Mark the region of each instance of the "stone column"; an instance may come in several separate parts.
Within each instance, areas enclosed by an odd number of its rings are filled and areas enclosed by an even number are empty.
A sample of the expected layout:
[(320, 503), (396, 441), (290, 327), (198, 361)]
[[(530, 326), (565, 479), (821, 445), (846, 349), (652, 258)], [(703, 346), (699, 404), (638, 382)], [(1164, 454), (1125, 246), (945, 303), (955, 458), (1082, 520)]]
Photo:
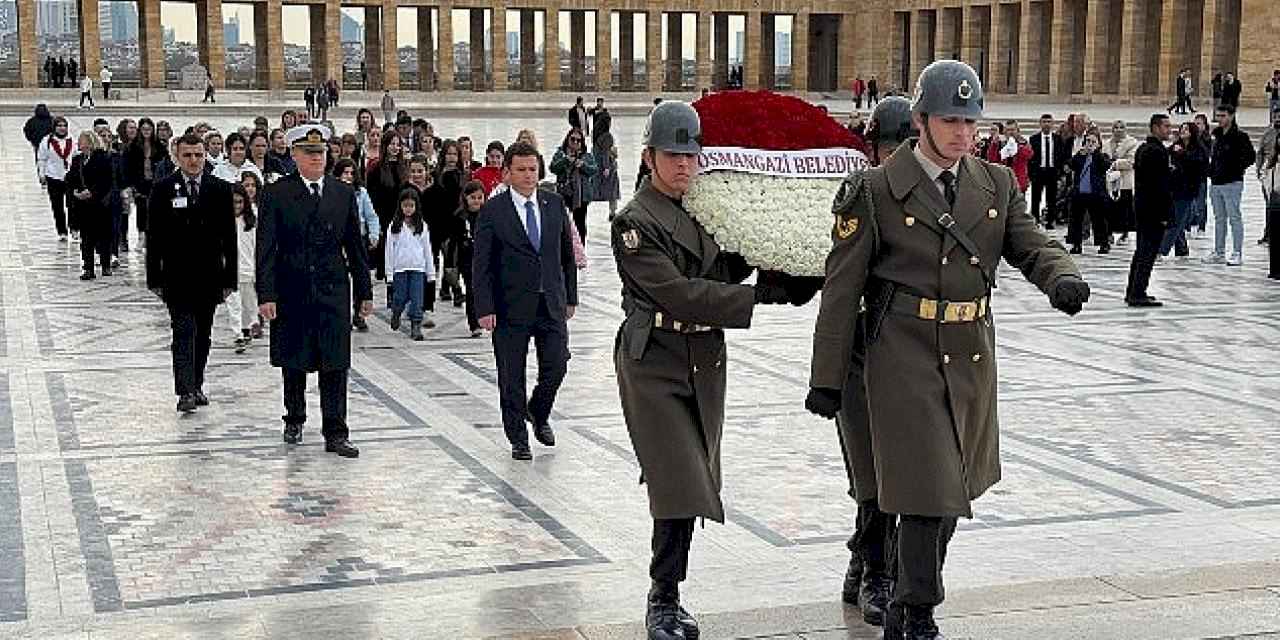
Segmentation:
[(1019, 68), (1017, 92), (1025, 94), (1033, 92), (1033, 82), (1038, 75), (1041, 62), (1038, 39), (1035, 29), (1036, 24), (1033, 18), (1033, 5), (1031, 0), (1021, 0), (1021, 16), (1019, 28), (1020, 35), (1019, 39), (1022, 49), (1021, 55), (1022, 63)]
[(1125, 96), (1141, 95), (1143, 85), (1141, 60), (1144, 54), (1142, 47), (1145, 40), (1144, 29), (1145, 8), (1141, 0), (1124, 0), (1124, 9), (1122, 27), (1122, 43), (1119, 94)]
[(635, 69), (634, 50), (634, 13), (626, 11), (619, 11), (619, 59), (620, 91), (632, 91), (636, 90), (634, 73)]
[[(437, 71), (436, 41), (437, 39), (433, 33), (433, 23), (437, 21), (433, 20), (432, 7), (417, 7), (417, 41), (419, 90), (428, 91), (439, 89), (436, 75)], [(451, 83), (447, 88), (452, 89)]]
[(1084, 57), (1085, 61), (1083, 93), (1090, 94), (1103, 92), (1106, 82), (1107, 46), (1107, 24), (1109, 17), (1109, 0), (1087, 0), (1086, 32), (1082, 43), (1078, 41), (1076, 46), (1085, 45)]
[(937, 31), (935, 39), (935, 50), (938, 57), (951, 58), (959, 49), (961, 44), (956, 38), (956, 28), (962, 17), (956, 15), (957, 11), (950, 8), (939, 8), (937, 15)]
[(660, 93), (663, 89), (663, 71), (662, 48), (663, 44), (661, 22), (664, 13), (660, 11), (649, 11), (646, 16), (646, 56), (647, 88), (650, 93)]
[(1001, 6), (997, 1), (990, 5), (989, 27), (988, 72), (983, 79), (985, 88), (994, 93), (1002, 93), (1007, 91), (1006, 82), (1008, 52), (1010, 44), (1006, 36), (1005, 23), (1005, 16), (1002, 15)]
[(986, 8), (967, 4), (962, 8), (960, 53), (961, 59), (972, 66), (978, 73), (984, 84), (989, 80), (988, 66), (984, 66), (981, 57), (988, 31), (980, 14)]
[(559, 6), (549, 6), (545, 9), (544, 32), (544, 91), (561, 91), (560, 46), (558, 33), (559, 23)]
[(570, 20), (570, 58), (571, 86), (573, 91), (582, 91), (585, 87), (585, 71), (586, 65), (585, 46), (586, 42), (585, 25), (586, 11), (576, 9), (569, 12)]
[(665, 45), (666, 51), (666, 60), (664, 78), (664, 88), (669, 91), (678, 91), (682, 89), (682, 72), (683, 14), (679, 12), (670, 12), (665, 14), (668, 26)]
[[(363, 10), (364, 16), (363, 40), (364, 52), (362, 61), (367, 82), (367, 86), (362, 86), (361, 90), (378, 90), (382, 85), (381, 81), (383, 61), (383, 30), (379, 6), (365, 6)], [(356, 66), (355, 72), (360, 72), (360, 65)]]
[(723, 89), (727, 85), (728, 79), (729, 33), (729, 14), (723, 13), (715, 13), (711, 15), (714, 28), (713, 40), (715, 53), (712, 65), (712, 83), (715, 90)]
[[(911, 56), (909, 78), (912, 82), (932, 60), (931, 52), (933, 40), (930, 28), (930, 12), (925, 10), (917, 10), (912, 12), (911, 35)], [(997, 31), (997, 22), (993, 14), (991, 28), (994, 35)], [(912, 87), (898, 87), (905, 93), (909, 93)], [(897, 84), (896, 77), (893, 84)]]
[(224, 88), (226, 67), (222, 0), (197, 0), (196, 5), (197, 27), (197, 36), (200, 54), (200, 62), (210, 71), (215, 88)]
[(1185, 45), (1186, 41), (1187, 15), (1187, 7), (1186, 0), (1173, 0), (1164, 2), (1160, 32), (1160, 51), (1158, 67), (1158, 86), (1157, 95), (1176, 96), (1176, 78), (1182, 67), (1187, 66)]
[(807, 92), (809, 88), (809, 13), (803, 12), (794, 15), (792, 25), (791, 49), (790, 53), (792, 84), (792, 90), (796, 92)]
[[(1202, 25), (1203, 29), (1199, 77), (1195, 78), (1198, 102), (1211, 105), (1213, 99), (1211, 82), (1214, 74), (1223, 72), (1221, 58), (1218, 54), (1222, 38), (1216, 24), (1228, 14), (1224, 7), (1220, 6), (1221, 0), (1204, 0)], [(1128, 34), (1126, 30), (1125, 51), (1129, 49)], [(1123, 83), (1124, 67), (1122, 61), (1122, 85)], [(1134, 0), (1128, 0), (1127, 4)], [(1128, 12), (1126, 7), (1126, 17)]]
[(612, 92), (612, 27), (611, 12), (606, 8), (600, 8), (595, 11), (596, 43), (595, 56), (597, 79), (596, 77), (597, 92)]
[(1073, 58), (1071, 51), (1075, 38), (1074, 28), (1075, 17), (1069, 0), (1053, 0), (1053, 19), (1051, 52), (1049, 68), (1049, 93), (1054, 96), (1068, 96), (1071, 92), (1073, 70), (1072, 65)]
[[(312, 52), (313, 66), (312, 82), (324, 82), (330, 79), (338, 81), (340, 88), (343, 80), (343, 67), (344, 59), (341, 43), (341, 13), (340, 0), (326, 0), (323, 6), (313, 7), (312, 34), (313, 47), (319, 45), (320, 72), (317, 76), (315, 62), (317, 56), (314, 47)], [(318, 40), (315, 28), (317, 8), (319, 12), (321, 25), (320, 36)]]
[(36, 5), (35, 0), (17, 0), (16, 4), (17, 12), (17, 30), (19, 44), (18, 48), (21, 83), (22, 88), (38, 88), (44, 76), (43, 66), (43, 60), (39, 55), (36, 40)]
[(435, 89), (439, 91), (455, 91), (454, 81), (455, 77), (454, 42), (454, 36), (452, 28), (452, 4), (441, 4), (438, 9), (437, 30), (438, 35), (436, 44), (437, 48), (437, 80)]
[[(875, 25), (875, 19), (871, 16), (863, 16), (853, 13), (839, 14), (837, 66), (837, 90), (850, 88), (855, 78), (860, 74), (868, 81), (874, 73), (883, 87), (887, 77), (885, 73), (886, 67), (879, 63), (872, 64), (870, 54), (874, 51), (884, 59), (885, 52), (879, 47), (872, 47), (873, 37), (862, 38), (858, 34), (865, 33)], [(886, 28), (878, 33), (891, 33), (891, 29)], [(892, 15), (886, 12), (881, 15)]]
[(697, 17), (697, 24), (695, 38), (695, 63), (696, 67), (695, 84), (695, 90), (700, 91), (704, 88), (711, 88), (712, 74), (711, 39), (711, 32), (712, 14), (708, 12), (698, 12)]
[(488, 87), (488, 80), (486, 72), (486, 63), (487, 44), (484, 38), (484, 10), (472, 8), (468, 10), (469, 25), (468, 46), (471, 83), (470, 90), (475, 91), (485, 91)]
[(537, 55), (535, 44), (535, 26), (536, 14), (534, 10), (528, 9), (519, 9), (520, 21), (520, 71), (521, 77), (520, 86), (523, 91), (536, 91), (538, 83), (536, 76)]
[[(160, 0), (138, 0), (138, 40), (140, 55), (140, 77), (142, 86), (146, 88), (163, 88), (165, 84), (165, 62), (162, 27), (160, 16)], [(275, 37), (281, 38), (278, 30)]]
[[(98, 81), (98, 74), (101, 69), (101, 54), (99, 16), (99, 0), (79, 0), (77, 4), (80, 29), (80, 64), (78, 72), (84, 75), (88, 75), (95, 83), (95, 88)], [(78, 86), (79, 78), (73, 80)]]
[(760, 90), (762, 73), (761, 62), (762, 55), (761, 47), (762, 25), (763, 15), (759, 11), (747, 13), (745, 23), (745, 35), (744, 39), (745, 57), (743, 64), (743, 84), (745, 89)]
[(760, 31), (760, 88), (770, 90), (776, 88), (776, 18), (775, 14), (766, 13), (761, 16)]
[(380, 13), (381, 21), (381, 61), (379, 66), (381, 74), (378, 84), (374, 84), (372, 72), (370, 70), (370, 88), (375, 87), (383, 89), (398, 90), (400, 86), (400, 65), (398, 53), (398, 9), (395, 0), (383, 0)]
[(285, 89), (285, 83), (282, 32), (282, 0), (268, 0), (254, 5), (254, 18), (257, 85), (259, 89), (280, 90)]
[(492, 84), (491, 89), (497, 91), (505, 91), (509, 89), (508, 53), (507, 46), (507, 28), (506, 24), (507, 12), (505, 5), (500, 3), (493, 6), (492, 11), (490, 34), (491, 40), (491, 52)]

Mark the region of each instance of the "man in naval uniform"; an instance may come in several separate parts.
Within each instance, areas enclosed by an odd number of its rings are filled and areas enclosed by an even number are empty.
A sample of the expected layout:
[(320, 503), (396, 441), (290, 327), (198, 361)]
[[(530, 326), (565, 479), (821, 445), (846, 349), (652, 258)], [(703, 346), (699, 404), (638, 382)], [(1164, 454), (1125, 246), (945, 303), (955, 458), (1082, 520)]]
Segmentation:
[(864, 379), (878, 508), (899, 517), (896, 557), (890, 568), (894, 591), (885, 623), (885, 640), (941, 640), (933, 609), (943, 601), (942, 568), (958, 516), (972, 517), (970, 503), (999, 480), (994, 330), (989, 312), (991, 283), (1001, 257), (1048, 296), (1052, 306), (1071, 315), (1080, 311), (1090, 291), (1064, 247), (1037, 229), (1010, 169), (969, 155), (984, 106), (981, 82), (971, 67), (955, 60), (930, 63), (918, 79), (912, 103), (913, 120), (922, 137), (902, 145), (880, 165), (840, 191), (820, 310), (815, 327), (808, 410), (830, 419), (838, 413), (853, 354), (859, 303), (866, 299)]

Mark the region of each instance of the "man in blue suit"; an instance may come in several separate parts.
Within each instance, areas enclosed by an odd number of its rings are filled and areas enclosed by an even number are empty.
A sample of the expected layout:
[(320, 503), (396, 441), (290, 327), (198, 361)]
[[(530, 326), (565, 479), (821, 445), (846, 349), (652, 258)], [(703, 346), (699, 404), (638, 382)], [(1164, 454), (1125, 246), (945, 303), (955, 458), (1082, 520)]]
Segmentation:
[[(503, 424), (515, 460), (532, 460), (525, 421), (533, 423), (536, 440), (549, 447), (556, 442), (548, 418), (569, 359), (567, 321), (573, 317), (578, 302), (576, 271), (566, 210), (560, 196), (538, 190), (539, 153), (529, 144), (517, 143), (507, 149), (503, 167), (504, 179), (511, 188), (487, 202), (478, 217), (474, 234), (473, 272), (475, 309), (481, 327), (492, 332), (498, 375)], [(526, 364), (529, 338), (533, 338), (537, 351), (538, 367), (537, 385), (526, 401)]]

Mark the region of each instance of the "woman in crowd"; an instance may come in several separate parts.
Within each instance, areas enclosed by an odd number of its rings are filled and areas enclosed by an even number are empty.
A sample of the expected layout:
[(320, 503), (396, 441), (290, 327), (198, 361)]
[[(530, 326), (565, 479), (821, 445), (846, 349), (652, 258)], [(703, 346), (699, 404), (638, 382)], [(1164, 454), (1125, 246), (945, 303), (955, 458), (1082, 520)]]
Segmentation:
[(68, 233), (66, 176), (70, 166), (76, 143), (69, 136), (67, 119), (59, 116), (53, 119), (53, 131), (44, 137), (37, 150), (37, 170), (40, 182), (46, 188), (54, 217), (56, 230), (61, 242), (66, 242)]
[(608, 203), (609, 209), (609, 220), (612, 220), (616, 213), (618, 200), (620, 199), (620, 183), (618, 175), (618, 152), (614, 138), (611, 132), (611, 117), (606, 117), (599, 120), (593, 133), (594, 139), (593, 155), (598, 165), (597, 181), (594, 200)]
[(367, 108), (360, 108), (357, 114), (355, 136), (362, 137), (370, 130), (377, 128), (373, 113)]
[(111, 160), (101, 136), (91, 130), (85, 130), (79, 134), (77, 142), (79, 153), (73, 158), (66, 177), (66, 186), (71, 198), (73, 217), (82, 231), (81, 252), (83, 272), (79, 279), (86, 281), (95, 279), (95, 254), (100, 265), (103, 277), (111, 275), (111, 242), (113, 238), (110, 199), (113, 186), (113, 169)]
[(1081, 148), (1071, 159), (1072, 172), (1077, 176), (1071, 196), (1071, 213), (1066, 241), (1071, 247), (1070, 253), (1077, 254), (1082, 253), (1083, 235), (1083, 226), (1086, 214), (1092, 226), (1094, 242), (1100, 255), (1109, 253), (1111, 237), (1108, 228), (1107, 215), (1108, 211), (1106, 174), (1111, 162), (1102, 151), (1101, 137), (1096, 134), (1084, 134)]
[(398, 207), (397, 199), (404, 182), (407, 165), (403, 160), (403, 146), (400, 137), (392, 130), (383, 135), (379, 156), (373, 160), (366, 174), (367, 180), (366, 184), (383, 232), (371, 256), (377, 280), (385, 280), (385, 232)]
[(454, 302), (454, 306), (462, 306), (463, 300), (458, 269), (456, 246), (464, 232), (462, 221), (456, 214), (460, 204), (462, 187), (468, 180), (468, 171), (461, 143), (446, 139), (442, 145), (442, 159), (434, 184), (433, 193), (423, 195), (423, 205), (426, 212), (426, 219), (432, 235), (433, 258), (437, 260), (443, 252), (444, 277), (441, 278), (440, 299)]
[[(1277, 161), (1280, 157), (1280, 138), (1278, 138), (1272, 151), (1263, 167), (1264, 171), (1262, 175), (1263, 187), (1269, 192), (1268, 203), (1265, 213), (1267, 217), (1267, 226), (1271, 229), (1280, 229), (1280, 166)], [(1280, 280), (1280, 241), (1273, 241), (1268, 243), (1269, 257), (1268, 279)]]
[(126, 155), (126, 168), (136, 210), (136, 227), (139, 234), (139, 245), (145, 247), (145, 236), (148, 220), (147, 216), (152, 185), (163, 177), (156, 174), (157, 165), (163, 162), (168, 156), (168, 146), (157, 136), (157, 127), (150, 119), (145, 117), (138, 120), (138, 135), (133, 141)]
[(586, 217), (588, 206), (593, 198), (591, 177), (597, 172), (596, 162), (591, 153), (586, 150), (585, 137), (580, 129), (572, 128), (555, 154), (550, 169), (557, 177), (557, 191), (564, 200), (565, 207), (572, 211), (574, 224), (578, 230), (580, 239), (585, 244), (587, 230)]
[(1194, 214), (1196, 199), (1207, 178), (1210, 158), (1209, 150), (1205, 147), (1197, 126), (1191, 121), (1179, 127), (1178, 138), (1169, 150), (1173, 167), (1172, 191), (1174, 208), (1174, 224), (1167, 229), (1160, 248), (1160, 256), (1167, 256), (1173, 248), (1177, 257), (1188, 257), (1189, 251), (1186, 235)]
[(293, 110), (286, 110), (282, 112), (280, 119), (280, 129), (287, 131), (297, 125), (298, 121), (296, 114)]
[(1111, 169), (1108, 173), (1108, 183), (1114, 183), (1118, 188), (1118, 194), (1113, 201), (1110, 232), (1120, 234), (1117, 243), (1121, 245), (1127, 244), (1129, 233), (1136, 229), (1136, 216), (1134, 208), (1134, 189), (1135, 185), (1134, 162), (1140, 141), (1128, 134), (1124, 120), (1116, 120), (1112, 126), (1112, 135), (1103, 151), (1111, 160)]
[(276, 176), (271, 175), (271, 179), (268, 179), (268, 156), (270, 147), (268, 134), (261, 130), (254, 130), (251, 134), (248, 140), (248, 158), (257, 170), (258, 175), (262, 176), (264, 183), (273, 183)]
[(174, 135), (172, 127), (167, 120), (160, 120), (155, 122), (155, 130), (156, 136), (167, 149)]
[(267, 154), (266, 167), (264, 174), (268, 176), (268, 182), (275, 182), (269, 175), (274, 174), (277, 178), (296, 172), (296, 165), (291, 156), (290, 151), (286, 143), (285, 130), (277, 129), (271, 132), (269, 137), (270, 149)]
[(375, 127), (364, 134), (364, 143), (361, 147), (361, 161), (360, 163), (361, 173), (367, 177), (371, 166), (380, 158), (382, 144), (383, 134), (382, 130)]
[(342, 141), (340, 136), (335, 134), (330, 137), (327, 142), (328, 151), (326, 155), (326, 173), (332, 173), (335, 164), (338, 159), (342, 157)]
[(247, 153), (247, 143), (238, 133), (234, 133), (227, 137), (225, 146), (226, 150), (226, 157), (225, 161), (215, 165), (212, 175), (228, 182), (239, 183), (243, 173), (247, 172), (255, 174), (259, 181), (263, 180), (262, 173), (256, 165), (248, 160)]
[(204, 134), (204, 140), (206, 152), (206, 162), (215, 165), (224, 161), (224, 139), (219, 131), (211, 129)]
[(490, 142), (486, 149), (484, 166), (472, 173), (472, 178), (481, 182), (484, 188), (485, 197), (489, 197), (493, 194), (495, 189), (502, 181), (502, 168), (505, 152), (505, 148), (502, 142), (496, 140)]
[[(1196, 237), (1203, 237), (1206, 233), (1208, 214), (1208, 176), (1201, 185), (1194, 203), (1192, 221), (1188, 226), (1195, 227)], [(1214, 142), (1212, 135), (1212, 128), (1207, 117), (1203, 112), (1194, 116), (1194, 122), (1197, 126), (1203, 147), (1211, 153)]]

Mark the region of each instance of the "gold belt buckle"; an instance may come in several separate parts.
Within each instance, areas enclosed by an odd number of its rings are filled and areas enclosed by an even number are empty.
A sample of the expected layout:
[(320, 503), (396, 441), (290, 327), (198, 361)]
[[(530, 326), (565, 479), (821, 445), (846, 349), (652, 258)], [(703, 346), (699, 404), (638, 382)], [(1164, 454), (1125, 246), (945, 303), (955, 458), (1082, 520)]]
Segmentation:
[(944, 313), (944, 322), (971, 322), (977, 318), (978, 304), (975, 302), (949, 302)]
[(918, 313), (918, 318), (926, 320), (932, 320), (936, 319), (938, 302), (936, 300), (928, 299), (921, 299), (919, 304)]

